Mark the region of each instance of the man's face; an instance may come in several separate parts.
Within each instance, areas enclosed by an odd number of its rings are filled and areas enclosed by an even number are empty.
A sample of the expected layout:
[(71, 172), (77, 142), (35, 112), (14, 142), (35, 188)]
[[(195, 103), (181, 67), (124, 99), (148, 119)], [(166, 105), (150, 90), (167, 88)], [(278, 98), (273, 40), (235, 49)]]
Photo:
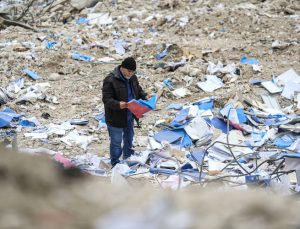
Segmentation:
[(121, 69), (120, 69), (124, 77), (129, 78), (134, 75), (135, 71), (127, 69), (128, 68), (121, 67)]

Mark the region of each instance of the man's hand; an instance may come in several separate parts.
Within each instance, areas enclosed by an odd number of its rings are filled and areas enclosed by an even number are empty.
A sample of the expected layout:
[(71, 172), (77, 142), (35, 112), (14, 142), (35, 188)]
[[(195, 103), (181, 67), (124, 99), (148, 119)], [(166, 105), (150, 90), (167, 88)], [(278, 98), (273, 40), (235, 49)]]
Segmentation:
[(124, 109), (128, 108), (128, 103), (123, 101), (120, 101), (120, 109)]
[(148, 94), (145, 98), (147, 99), (145, 100), (148, 100), (153, 96)]

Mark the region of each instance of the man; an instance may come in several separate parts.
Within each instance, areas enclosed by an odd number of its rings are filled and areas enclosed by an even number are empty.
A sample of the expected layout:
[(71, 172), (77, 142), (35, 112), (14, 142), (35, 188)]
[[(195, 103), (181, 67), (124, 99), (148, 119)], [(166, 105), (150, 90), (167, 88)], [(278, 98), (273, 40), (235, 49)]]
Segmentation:
[[(105, 115), (110, 141), (110, 155), (112, 168), (118, 163), (123, 151), (123, 159), (126, 159), (131, 156), (134, 152), (132, 148), (132, 144), (134, 135), (134, 116), (128, 109), (128, 101), (135, 99), (149, 99), (149, 97), (142, 89), (135, 74), (136, 66), (136, 62), (133, 57), (128, 57), (107, 76), (104, 80), (102, 90), (102, 99), (105, 109)], [(121, 147), (122, 143), (123, 139), (123, 148)]]

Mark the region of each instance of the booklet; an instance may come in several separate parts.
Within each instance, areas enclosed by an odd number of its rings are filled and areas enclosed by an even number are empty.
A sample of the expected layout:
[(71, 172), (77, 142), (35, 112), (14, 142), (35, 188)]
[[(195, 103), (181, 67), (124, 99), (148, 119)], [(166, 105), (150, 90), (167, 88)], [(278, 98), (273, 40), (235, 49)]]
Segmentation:
[(153, 110), (154, 110), (156, 103), (157, 98), (156, 96), (152, 96), (149, 100), (140, 100), (142, 99), (136, 100), (134, 99), (128, 102), (128, 108), (137, 118), (141, 118), (145, 113), (150, 111)]

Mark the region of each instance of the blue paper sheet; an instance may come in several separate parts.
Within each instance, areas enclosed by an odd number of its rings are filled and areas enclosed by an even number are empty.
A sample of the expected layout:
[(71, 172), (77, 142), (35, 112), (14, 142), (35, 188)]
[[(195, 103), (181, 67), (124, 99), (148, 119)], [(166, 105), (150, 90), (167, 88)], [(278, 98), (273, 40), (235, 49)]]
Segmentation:
[(189, 111), (190, 108), (185, 108), (184, 110), (183, 108), (175, 118), (174, 121), (181, 122), (187, 119)]
[(47, 43), (47, 47), (46, 45), (47, 49), (53, 48), (52, 47), (56, 44), (58, 43), (55, 41), (50, 41), (48, 42)]
[(168, 51), (166, 50), (162, 51), (162, 52), (155, 55), (154, 56), (157, 60), (161, 60), (163, 58), (168, 55)]
[(5, 127), (6, 127), (10, 126), (11, 122), (13, 119), (17, 119), (21, 117), (22, 115), (23, 117), (23, 114), (19, 114), (15, 113), (12, 109), (8, 108), (6, 108), (1, 112), (0, 113), (0, 128)]
[(189, 112), (189, 108), (187, 108), (180, 110), (180, 112), (179, 113), (171, 123), (171, 126), (177, 127), (182, 125), (186, 123), (184, 122), (187, 121), (188, 114)]
[(174, 129), (176, 130), (171, 130), (174, 132), (180, 135), (181, 137), (180, 141), (174, 142), (175, 145), (179, 145), (181, 149), (182, 148), (189, 147), (193, 144), (191, 139), (184, 129)]
[(247, 121), (247, 116), (245, 114), (243, 109), (239, 108), (237, 109), (236, 110), (238, 116), (239, 122), (240, 123), (246, 123)]
[(106, 122), (104, 113), (100, 112), (98, 115), (97, 114), (95, 118), (98, 122), (98, 129), (102, 128), (102, 127), (106, 126)]
[(163, 84), (170, 89), (174, 89), (174, 88), (171, 83), (169, 79), (165, 79), (164, 81), (163, 79)]
[(28, 69), (23, 69), (23, 73), (27, 74), (29, 76), (34, 80), (37, 80), (41, 78), (38, 74)]
[(28, 120), (19, 120), (18, 123), (20, 126), (29, 127), (34, 127), (37, 125), (35, 123)]
[(244, 112), (243, 109), (239, 108), (235, 109), (231, 103), (229, 104), (228, 104), (223, 108), (220, 110), (220, 114), (221, 113), (223, 117), (228, 118), (228, 117), (231, 118), (231, 115), (235, 115), (235, 112), (238, 118), (238, 122), (241, 123), (246, 123), (248, 119), (247, 118), (247, 117)]
[(177, 145), (181, 147), (180, 148), (190, 147), (192, 145), (192, 141), (190, 137), (187, 134), (184, 129), (169, 130), (165, 129), (166, 130), (163, 130), (154, 135), (154, 139), (159, 142), (165, 141), (170, 143), (171, 144)]
[(11, 117), (8, 113), (2, 112), (0, 112), (0, 128), (10, 126), (10, 122), (12, 121), (13, 117)]
[(207, 153), (205, 150), (201, 150), (194, 152), (190, 153), (190, 156), (189, 154), (188, 159), (192, 160), (193, 161), (194, 161), (200, 165), (202, 164), (204, 158)]
[(212, 101), (200, 104), (198, 104), (199, 109), (202, 110), (209, 110), (213, 109), (214, 104), (213, 101), (212, 99)]
[(276, 125), (276, 126), (280, 124), (285, 123), (288, 119), (289, 118), (285, 115), (280, 114), (274, 115), (270, 115), (266, 118), (262, 118), (255, 116), (255, 113), (253, 109), (250, 108), (249, 111), (250, 112), (254, 114), (254, 115), (251, 115), (251, 117), (255, 122), (267, 125), (268, 126)]
[[(216, 128), (221, 130), (223, 133), (227, 133), (227, 124), (222, 120), (216, 117), (214, 117), (211, 121), (212, 126)], [(229, 126), (229, 131), (232, 130), (232, 126)]]
[(292, 153), (282, 152), (284, 153), (280, 153), (277, 158), (277, 159), (286, 157), (295, 158), (300, 158), (300, 153)]
[(220, 110), (220, 114), (221, 113), (223, 117), (228, 117), (229, 115), (230, 110), (233, 109), (233, 105), (231, 104), (232, 103), (228, 104), (223, 108)]
[(257, 59), (253, 58), (248, 58), (244, 56), (243, 56), (240, 61), (241, 64), (244, 64), (255, 65), (260, 63)]
[(175, 131), (167, 130), (163, 130), (154, 135), (154, 139), (159, 142), (165, 141), (171, 143), (175, 142), (182, 138), (182, 135), (179, 133), (173, 132)]
[(136, 100), (134, 99), (129, 102), (128, 103), (128, 108), (137, 118), (141, 118), (145, 113), (155, 109), (156, 102), (157, 98), (155, 95), (148, 100)]
[(294, 139), (287, 135), (281, 137), (277, 137), (273, 143), (273, 145), (274, 145), (280, 148), (286, 148), (290, 146), (294, 143)]
[(213, 99), (211, 98), (207, 99), (204, 99), (193, 103), (193, 105), (198, 105), (198, 108), (201, 110), (209, 110), (213, 109), (214, 103)]
[(87, 18), (81, 17), (76, 20), (76, 24), (80, 25), (81, 24), (88, 24), (89, 20)]
[(77, 53), (75, 53), (71, 55), (71, 58), (77, 60), (88, 61), (92, 61), (93, 57), (89, 55), (84, 55)]
[(142, 105), (146, 106), (152, 110), (154, 110), (156, 105), (157, 96), (153, 96), (148, 100), (140, 100), (142, 99), (138, 100), (134, 100), (136, 101)]
[(181, 166), (181, 170), (186, 170), (193, 169), (192, 165), (188, 162), (186, 163), (185, 164)]

